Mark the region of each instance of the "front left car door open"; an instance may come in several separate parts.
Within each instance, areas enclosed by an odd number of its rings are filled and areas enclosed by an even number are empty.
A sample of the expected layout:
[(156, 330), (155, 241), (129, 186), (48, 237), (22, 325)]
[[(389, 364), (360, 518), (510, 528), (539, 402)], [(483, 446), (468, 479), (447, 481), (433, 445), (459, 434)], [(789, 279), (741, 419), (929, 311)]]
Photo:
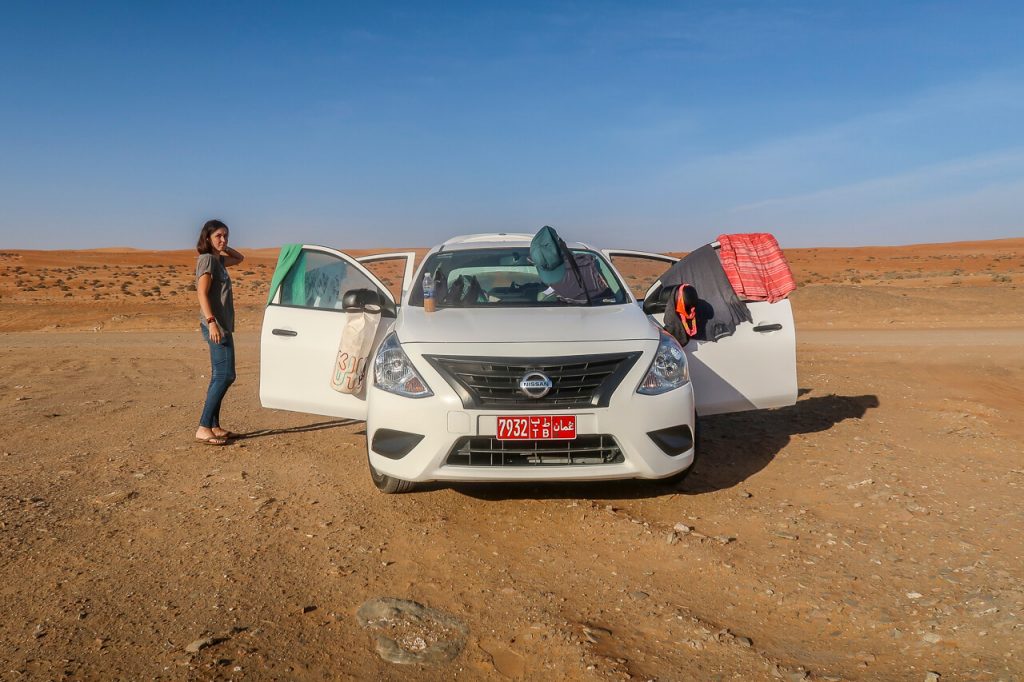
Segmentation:
[[(306, 245), (290, 268), (265, 310), (260, 345), (260, 399), (264, 407), (361, 420), (366, 420), (366, 388), (356, 394), (341, 393), (331, 388), (339, 341), (350, 315), (342, 307), (346, 295), (356, 291), (360, 300), (375, 302), (382, 308), (381, 318), (370, 353), (370, 359), (378, 343), (392, 328), (397, 312), (397, 303), (387, 286), (355, 259), (339, 251), (321, 246)], [(394, 258), (411, 256), (411, 254), (386, 254)]]

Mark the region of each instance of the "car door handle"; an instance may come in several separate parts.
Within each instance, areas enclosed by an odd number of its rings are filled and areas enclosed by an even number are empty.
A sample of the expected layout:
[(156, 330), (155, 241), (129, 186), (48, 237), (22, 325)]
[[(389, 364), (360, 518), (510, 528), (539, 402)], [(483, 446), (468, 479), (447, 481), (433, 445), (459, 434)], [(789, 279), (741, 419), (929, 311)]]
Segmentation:
[(759, 325), (753, 328), (753, 331), (758, 332), (765, 332), (778, 331), (782, 329), (784, 325), (777, 323), (773, 324)]
[(272, 335), (293, 337), (298, 336), (298, 332), (291, 330), (276, 328), (272, 330)]

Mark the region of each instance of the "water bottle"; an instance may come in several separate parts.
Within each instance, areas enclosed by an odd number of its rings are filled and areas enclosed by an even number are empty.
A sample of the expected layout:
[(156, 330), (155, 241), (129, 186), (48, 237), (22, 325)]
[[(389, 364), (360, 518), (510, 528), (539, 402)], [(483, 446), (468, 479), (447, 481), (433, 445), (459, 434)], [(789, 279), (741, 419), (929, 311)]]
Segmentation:
[(423, 290), (423, 299), (424, 311), (427, 313), (433, 313), (436, 309), (436, 302), (434, 296), (435, 291), (434, 286), (434, 279), (431, 273), (427, 272), (424, 275), (422, 286)]

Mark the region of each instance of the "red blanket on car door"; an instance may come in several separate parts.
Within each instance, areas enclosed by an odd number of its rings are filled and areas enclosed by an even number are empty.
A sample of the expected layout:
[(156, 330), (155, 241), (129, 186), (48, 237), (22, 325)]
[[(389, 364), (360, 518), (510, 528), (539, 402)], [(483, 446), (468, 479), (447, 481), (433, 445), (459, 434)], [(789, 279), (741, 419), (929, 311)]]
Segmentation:
[(796, 288), (796, 283), (786, 260), (774, 236), (768, 233), (751, 233), (747, 234), (720, 235), (718, 239), (720, 246), (718, 253), (723, 268), (738, 297), (745, 300), (774, 302), (783, 299)]

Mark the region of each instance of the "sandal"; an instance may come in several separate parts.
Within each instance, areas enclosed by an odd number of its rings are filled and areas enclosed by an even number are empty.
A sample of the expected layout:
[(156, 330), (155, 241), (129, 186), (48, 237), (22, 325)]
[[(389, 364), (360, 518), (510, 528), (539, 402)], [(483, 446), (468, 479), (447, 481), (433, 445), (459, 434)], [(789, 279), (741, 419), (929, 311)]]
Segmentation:
[(223, 446), (228, 444), (228, 439), (225, 437), (215, 435), (207, 438), (202, 438), (196, 437), (196, 441), (208, 445), (219, 446)]

